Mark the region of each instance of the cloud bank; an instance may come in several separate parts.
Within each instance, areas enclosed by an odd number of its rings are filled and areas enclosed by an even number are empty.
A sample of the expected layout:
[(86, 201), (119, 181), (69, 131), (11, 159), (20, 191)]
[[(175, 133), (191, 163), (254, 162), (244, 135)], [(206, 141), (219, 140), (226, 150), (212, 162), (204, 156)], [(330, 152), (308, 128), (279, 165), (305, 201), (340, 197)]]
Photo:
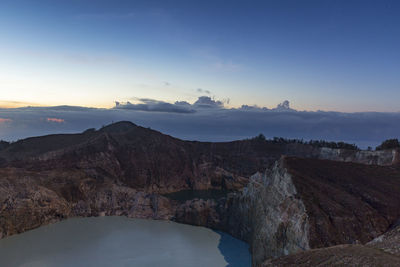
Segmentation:
[(128, 110), (147, 111), (157, 112), (176, 113), (194, 113), (200, 110), (209, 109), (221, 109), (225, 107), (222, 101), (215, 100), (210, 97), (206, 96), (200, 96), (197, 101), (191, 104), (185, 101), (177, 101), (173, 104), (166, 102), (152, 99), (142, 98), (138, 99), (139, 103), (134, 104), (130, 102), (120, 102), (116, 101), (114, 109), (123, 109)]
[[(140, 99), (138, 104), (116, 102), (115, 108), (107, 109), (102, 109), (66, 106), (48, 107), (33, 107), (6, 109), (0, 109), (0, 139), (11, 141), (31, 136), (58, 133), (70, 133), (81, 132), (88, 128), (97, 128), (110, 123), (122, 120), (129, 120), (136, 124), (154, 129), (176, 137), (188, 140), (213, 141), (228, 141), (252, 137), (262, 133), (269, 138), (276, 136), (288, 138), (311, 139), (322, 139), (330, 141), (343, 141), (356, 144), (362, 147), (375, 146), (385, 139), (394, 138), (400, 138), (400, 113), (388, 113), (366, 112), (362, 113), (316, 112), (297, 111), (291, 108), (287, 100), (275, 108), (269, 109), (265, 107), (249, 106), (244, 106), (234, 109), (224, 108), (224, 103), (206, 96), (202, 96), (192, 104), (184, 101), (171, 103), (149, 99)], [(55, 120), (47, 120), (51, 117)]]
[(11, 121), (11, 119), (4, 118), (0, 118), (0, 123), (12, 122)]
[(126, 110), (147, 111), (157, 112), (176, 113), (194, 113), (195, 111), (188, 102), (182, 101), (180, 102), (178, 101), (173, 104), (167, 102), (150, 99), (141, 98), (137, 104), (134, 104), (130, 102), (120, 102), (116, 101), (114, 109)]
[(49, 122), (61, 123), (65, 122), (64, 119), (56, 118), (47, 118), (45, 119)]

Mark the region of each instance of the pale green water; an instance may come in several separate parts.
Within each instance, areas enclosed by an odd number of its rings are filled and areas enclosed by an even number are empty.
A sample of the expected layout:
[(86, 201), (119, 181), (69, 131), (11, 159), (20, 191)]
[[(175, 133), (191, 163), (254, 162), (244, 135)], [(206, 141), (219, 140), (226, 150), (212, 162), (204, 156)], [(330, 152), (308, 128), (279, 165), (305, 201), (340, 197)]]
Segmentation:
[(62, 266), (172, 266), (180, 267), (195, 266), (227, 266), (229, 260), (229, 266), (250, 266), (250, 257), (246, 244), (225, 234), (220, 234), (204, 227), (197, 227), (165, 221), (131, 219), (124, 217), (95, 217), (90, 218), (75, 218), (46, 226), (0, 240), (0, 266), (27, 266), (31, 267)]

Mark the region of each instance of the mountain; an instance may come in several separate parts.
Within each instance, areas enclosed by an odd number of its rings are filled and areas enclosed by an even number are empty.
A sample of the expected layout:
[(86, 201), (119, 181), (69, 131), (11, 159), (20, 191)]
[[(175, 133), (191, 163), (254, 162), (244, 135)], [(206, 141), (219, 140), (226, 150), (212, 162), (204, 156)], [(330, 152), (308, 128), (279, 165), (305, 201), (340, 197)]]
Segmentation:
[(400, 216), (400, 198), (398, 193), (400, 186), (399, 150), (365, 151), (323, 148), (297, 143), (280, 143), (259, 138), (221, 143), (183, 141), (150, 129), (141, 127), (129, 122), (118, 122), (97, 130), (91, 129), (79, 134), (63, 134), (29, 138), (0, 147), (0, 238), (71, 217), (84, 216), (121, 215), (138, 218), (162, 219), (203, 226), (224, 231), (249, 243), (253, 258), (253, 264), (258, 266), (268, 259), (294, 253), (343, 244), (364, 244), (383, 234), (394, 225)]

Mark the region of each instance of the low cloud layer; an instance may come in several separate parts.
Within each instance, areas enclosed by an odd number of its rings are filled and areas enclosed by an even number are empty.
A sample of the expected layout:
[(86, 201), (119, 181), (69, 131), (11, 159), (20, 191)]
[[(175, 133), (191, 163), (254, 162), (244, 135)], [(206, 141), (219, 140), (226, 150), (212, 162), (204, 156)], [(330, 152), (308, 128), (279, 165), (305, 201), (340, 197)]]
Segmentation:
[(142, 98), (138, 99), (139, 103), (134, 104), (130, 102), (115, 102), (115, 106), (114, 109), (135, 110), (140, 111), (161, 112), (172, 113), (194, 113), (200, 110), (209, 109), (215, 109), (224, 108), (224, 105), (222, 101), (215, 100), (210, 97), (206, 96), (200, 96), (197, 101), (192, 104), (185, 101), (177, 101), (173, 104), (167, 102), (150, 99)]
[(143, 99), (138, 99), (139, 103), (134, 104), (130, 102), (115, 102), (115, 106), (114, 109), (128, 110), (145, 111), (155, 112), (178, 113), (194, 113), (195, 111), (188, 102), (183, 101), (179, 102), (178, 101), (173, 104), (167, 102), (150, 99), (145, 99), (141, 98)]
[(198, 88), (197, 91), (198, 93), (210, 95), (212, 93), (208, 90), (205, 90), (201, 88)]
[(0, 123), (4, 123), (11, 122), (11, 119), (1, 118), (0, 119)]
[(65, 122), (64, 119), (56, 118), (47, 118), (46, 120), (49, 122), (61, 123)]
[(168, 103), (150, 99), (140, 99), (139, 103), (117, 103), (113, 109), (101, 109), (65, 106), (53, 107), (33, 107), (9, 109), (0, 109), (0, 139), (9, 140), (15, 140), (27, 137), (55, 133), (70, 133), (81, 132), (88, 128), (97, 128), (110, 123), (122, 120), (129, 120), (136, 124), (154, 129), (176, 137), (189, 140), (212, 141), (228, 141), (252, 137), (262, 133), (269, 138), (276, 136), (288, 138), (311, 139), (322, 139), (332, 141), (343, 141), (357, 144), (362, 147), (375, 146), (385, 139), (400, 137), (400, 113), (379, 113), (373, 112), (361, 113), (315, 112), (296, 111), (290, 108), (289, 102), (285, 102), (272, 109), (254, 106), (245, 106), (235, 109), (226, 109), (222, 101), (203, 96), (193, 103), (183, 102)]

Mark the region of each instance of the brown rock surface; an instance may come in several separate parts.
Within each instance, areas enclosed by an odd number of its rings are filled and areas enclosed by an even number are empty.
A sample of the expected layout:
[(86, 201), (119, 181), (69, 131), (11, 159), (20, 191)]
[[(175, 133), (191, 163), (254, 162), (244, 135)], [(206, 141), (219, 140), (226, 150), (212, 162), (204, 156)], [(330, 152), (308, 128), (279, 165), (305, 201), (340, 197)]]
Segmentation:
[(400, 166), (381, 166), (320, 160), (293, 158), (285, 158), (285, 166), (291, 175), (298, 193), (305, 204), (310, 222), (310, 247), (314, 248), (330, 246), (340, 244), (365, 243), (382, 234), (400, 218)]
[[(400, 217), (400, 166), (372, 166), (361, 164), (312, 159), (285, 157), (271, 169), (266, 171), (265, 175), (254, 175), (241, 193), (227, 199), (226, 231), (246, 241), (250, 244), (253, 260), (253, 265), (258, 266), (267, 258), (274, 258), (308, 249), (332, 246), (342, 244), (350, 244), (365, 243), (386, 232)], [(393, 246), (398, 245), (397, 241), (393, 241)]]
[(289, 256), (281, 257), (277, 259), (271, 259), (264, 262), (262, 266), (372, 266), (400, 266), (400, 226), (398, 226), (370, 242), (366, 245), (341, 245), (325, 248), (315, 249), (304, 252), (297, 253)]
[(22, 170), (11, 168), (0, 169), (0, 237), (22, 232), (46, 224), (68, 217), (71, 212), (71, 206), (66, 199), (63, 198), (53, 191), (41, 185), (36, 181), (42, 179), (36, 173), (28, 172)]
[(396, 255), (400, 257), (400, 225), (392, 229), (381, 236), (378, 237), (373, 240), (367, 244), (367, 246), (385, 251), (385, 252)]
[(400, 257), (372, 248), (360, 245), (339, 245), (327, 248), (315, 249), (275, 259), (268, 260), (261, 265), (264, 266), (320, 266), (361, 266), (365, 267), (384, 266), (393, 267), (400, 266)]
[(119, 181), (128, 186), (148, 192), (167, 193), (187, 189), (203, 189), (216, 188), (239, 189), (245, 185), (249, 177), (255, 173), (264, 171), (283, 155), (330, 159), (342, 161), (353, 161), (369, 163), (390, 164), (394, 161), (397, 151), (381, 151), (379, 155), (366, 151), (362, 152), (339, 149), (320, 148), (302, 144), (288, 144), (256, 139), (219, 143), (197, 142), (183, 141), (161, 133), (126, 122), (119, 122), (95, 131), (86, 131), (80, 134), (65, 134), (28, 138), (11, 144), (0, 150), (0, 163), (3, 167), (10, 166), (39, 171), (50, 169), (80, 169), (85, 171), (88, 176), (98, 179), (104, 177)]
[[(322, 149), (300, 144), (281, 144), (258, 139), (221, 143), (208, 143), (184, 141), (126, 122), (120, 122), (95, 131), (69, 135), (55, 135), (24, 139), (0, 149), (0, 238), (73, 216), (125, 215), (130, 217), (175, 220), (179, 222), (205, 226), (224, 231), (248, 242), (252, 248), (254, 265), (259, 265), (268, 257), (277, 257), (303, 249), (324, 247), (340, 244), (365, 243), (382, 234), (393, 225), (400, 216), (400, 166), (381, 166), (319, 160), (314, 158), (329, 158), (340, 161), (353, 161), (386, 165), (391, 164), (397, 156), (396, 151), (376, 153)], [(232, 192), (214, 199), (194, 198), (181, 202), (167, 198), (163, 194), (190, 189), (195, 190), (211, 189)], [(282, 155), (309, 157), (315, 159), (285, 158), (277, 164), (273, 164)], [(272, 166), (263, 176), (259, 174), (249, 181), (250, 176)], [(360, 255), (373, 247), (360, 248)]]

